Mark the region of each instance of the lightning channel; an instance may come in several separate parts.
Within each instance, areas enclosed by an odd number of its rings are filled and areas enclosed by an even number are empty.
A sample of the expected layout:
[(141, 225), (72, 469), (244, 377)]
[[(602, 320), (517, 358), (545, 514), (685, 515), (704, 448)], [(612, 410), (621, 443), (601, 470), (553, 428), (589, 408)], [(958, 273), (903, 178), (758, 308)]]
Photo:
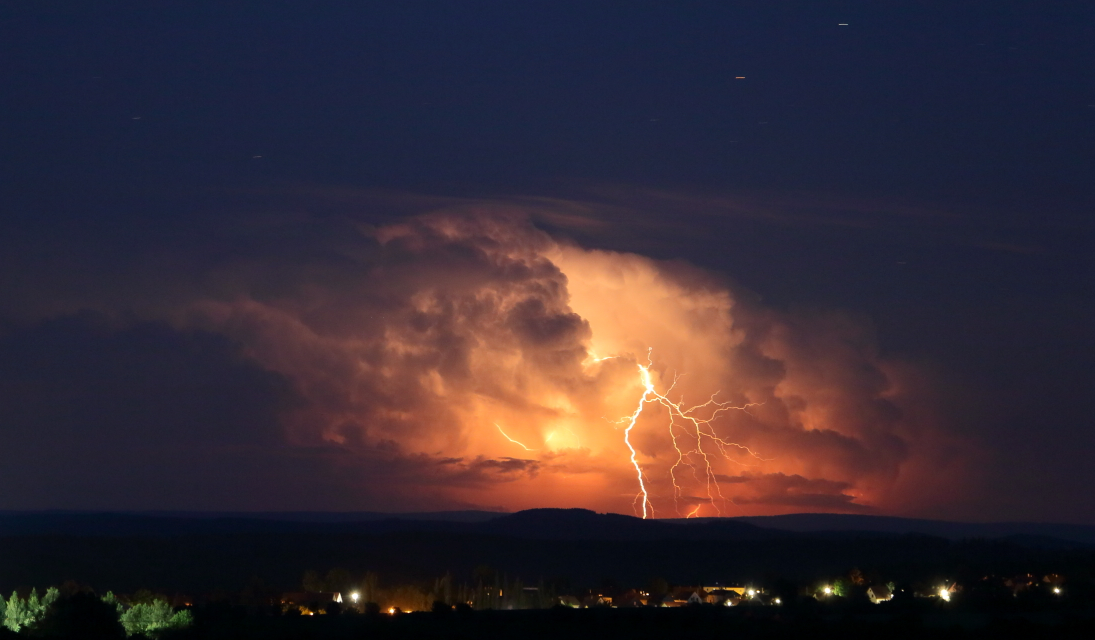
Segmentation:
[[(681, 376), (676, 375), (665, 393), (657, 392), (650, 369), (652, 365), (652, 349), (648, 349), (646, 365), (638, 363), (639, 379), (643, 392), (635, 410), (630, 416), (618, 420), (617, 424), (627, 423), (624, 433), (624, 440), (630, 452), (630, 461), (635, 471), (640, 490), (632, 504), (644, 519), (653, 515), (653, 508), (637, 453), (630, 438), (646, 403), (656, 403), (664, 407), (669, 415), (669, 432), (672, 444), (678, 455), (669, 470), (675, 509), (680, 516), (679, 500), (683, 494), (677, 475), (678, 468), (683, 465), (692, 469), (693, 475), (697, 474), (696, 466), (692, 464), (693, 456), (702, 466), (703, 480), (697, 477), (697, 481), (702, 482), (709, 502), (719, 516), (723, 514), (717, 503), (725, 503), (727, 499), (721, 490), (710, 455), (717, 453), (729, 461), (744, 465), (730, 455), (730, 449), (737, 449), (760, 461), (767, 460), (748, 447), (725, 439), (716, 434), (713, 422), (726, 412), (733, 410), (746, 411), (750, 407), (764, 403), (749, 403), (736, 407), (728, 401), (719, 401), (717, 391), (704, 402), (693, 406), (685, 406), (683, 397), (675, 402), (669, 398)], [(694, 448), (682, 449), (680, 438), (685, 435), (695, 443)], [(687, 517), (693, 517), (699, 510), (698, 505)], [(711, 446), (705, 450), (704, 441)]]
[(521, 447), (527, 451), (536, 451), (539, 449), (534, 449), (528, 447), (522, 443), (514, 439), (504, 432), (501, 426), (496, 423), (494, 424), (503, 437), (504, 437), (511, 442)]

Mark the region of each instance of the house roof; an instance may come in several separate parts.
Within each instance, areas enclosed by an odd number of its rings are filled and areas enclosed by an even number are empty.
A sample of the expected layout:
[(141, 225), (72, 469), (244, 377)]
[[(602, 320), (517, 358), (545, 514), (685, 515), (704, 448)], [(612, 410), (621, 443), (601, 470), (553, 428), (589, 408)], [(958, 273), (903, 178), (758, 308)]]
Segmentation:
[(888, 587), (884, 585), (873, 585), (867, 589), (875, 598), (882, 599), (891, 597), (892, 593)]
[(300, 604), (307, 604), (313, 602), (335, 602), (342, 603), (341, 592), (305, 592), (287, 592), (282, 595), (281, 602), (285, 603)]

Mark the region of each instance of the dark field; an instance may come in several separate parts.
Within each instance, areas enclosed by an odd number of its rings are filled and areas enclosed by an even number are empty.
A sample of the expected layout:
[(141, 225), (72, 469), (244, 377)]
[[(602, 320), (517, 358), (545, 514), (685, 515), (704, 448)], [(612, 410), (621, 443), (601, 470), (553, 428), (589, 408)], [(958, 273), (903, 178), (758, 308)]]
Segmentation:
[(1050, 612), (996, 615), (936, 610), (868, 611), (783, 611), (697, 607), (677, 609), (562, 609), (515, 611), (473, 611), (436, 614), (428, 612), (378, 617), (355, 615), (300, 617), (234, 617), (230, 610), (200, 617), (198, 625), (174, 637), (183, 638), (231, 638), (272, 640), (365, 638), (380, 639), (442, 638), (458, 640), (545, 638), (568, 640), (610, 638), (646, 639), (699, 638), (838, 638), (848, 640), (866, 638), (1086, 638), (1095, 637), (1095, 620), (1089, 612)]

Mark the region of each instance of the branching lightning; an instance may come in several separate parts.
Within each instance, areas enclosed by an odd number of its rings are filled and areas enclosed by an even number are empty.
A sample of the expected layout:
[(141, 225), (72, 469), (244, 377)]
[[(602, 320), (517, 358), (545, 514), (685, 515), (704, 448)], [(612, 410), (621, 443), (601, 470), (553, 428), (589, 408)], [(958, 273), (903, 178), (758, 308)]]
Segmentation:
[[(708, 501), (720, 516), (722, 512), (717, 503), (726, 499), (722, 493), (709, 455), (718, 452), (723, 458), (735, 462), (727, 449), (736, 448), (759, 460), (764, 460), (747, 446), (726, 440), (718, 436), (712, 423), (722, 414), (730, 410), (745, 410), (760, 403), (751, 403), (741, 406), (733, 406), (729, 403), (717, 400), (718, 392), (710, 396), (706, 402), (690, 407), (683, 407), (683, 398), (676, 403), (668, 398), (676, 386), (680, 376), (674, 376), (674, 380), (664, 394), (656, 391), (650, 370), (652, 366), (651, 351), (648, 350), (647, 364), (638, 364), (640, 380), (644, 390), (635, 410), (630, 416), (620, 419), (617, 424), (627, 423), (624, 433), (624, 440), (630, 452), (630, 460), (637, 477), (639, 489), (633, 504), (644, 519), (653, 515), (653, 508), (636, 451), (630, 440), (630, 436), (646, 404), (653, 402), (664, 406), (669, 414), (669, 433), (678, 457), (670, 468), (669, 473), (672, 484), (675, 507), (679, 516), (679, 499), (683, 494), (677, 479), (677, 469), (682, 465), (690, 467), (704, 485)], [(695, 442), (695, 449), (686, 450), (681, 448), (678, 438), (678, 429), (683, 429)], [(703, 480), (699, 478), (696, 466), (689, 461), (694, 454), (702, 467)], [(704, 449), (705, 439), (713, 443), (714, 449)], [(694, 516), (699, 510), (698, 505), (688, 516)], [(706, 412), (710, 413), (705, 419), (699, 416)]]
[[(765, 460), (747, 446), (727, 440), (718, 434), (713, 423), (725, 413), (731, 410), (745, 411), (757, 402), (734, 407), (729, 401), (719, 401), (717, 392), (708, 397), (706, 401), (693, 406), (685, 406), (683, 396), (676, 401), (670, 399), (681, 377), (676, 374), (664, 393), (657, 390), (652, 372), (652, 350), (648, 350), (647, 363), (636, 363), (643, 391), (630, 415), (614, 421), (617, 427), (623, 426), (623, 440), (629, 452), (628, 458), (639, 488), (632, 502), (635, 513), (644, 519), (655, 517), (654, 507), (648, 487), (650, 480), (640, 461), (640, 455), (631, 438), (647, 404), (655, 403), (665, 408), (669, 415), (668, 426), (670, 440), (677, 456), (668, 469), (676, 513), (681, 516), (681, 500), (686, 497), (679, 481), (680, 466), (687, 467), (706, 495), (704, 502), (710, 503), (718, 515), (723, 515), (718, 503), (726, 504), (727, 498), (722, 493), (714, 467), (718, 457), (739, 464), (744, 464), (731, 455), (735, 449), (759, 460)], [(510, 436), (497, 422), (493, 425), (506, 440), (529, 452), (539, 451)], [(551, 447), (554, 439), (561, 434), (555, 429), (544, 438), (544, 447)], [(597, 357), (591, 354), (586, 363), (598, 363), (622, 356)], [(696, 504), (685, 517), (697, 517), (703, 504)], [(577, 434), (567, 426), (559, 425), (564, 429), (577, 439)], [(695, 497), (687, 497), (687, 502), (695, 501)]]

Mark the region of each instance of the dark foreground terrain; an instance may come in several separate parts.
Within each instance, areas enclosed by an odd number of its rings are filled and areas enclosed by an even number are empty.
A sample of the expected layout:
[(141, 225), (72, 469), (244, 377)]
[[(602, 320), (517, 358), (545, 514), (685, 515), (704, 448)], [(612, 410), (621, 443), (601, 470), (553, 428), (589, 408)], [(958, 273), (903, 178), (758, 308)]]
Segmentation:
[(303, 572), (344, 567), (354, 574), (374, 571), (389, 583), (433, 580), (447, 573), (471, 582), (476, 567), (485, 566), (529, 584), (540, 581), (563, 582), (575, 588), (598, 588), (607, 580), (641, 589), (656, 577), (674, 584), (769, 584), (782, 577), (803, 585), (841, 575), (854, 567), (900, 584), (926, 580), (979, 579), (987, 575), (1056, 574), (1087, 580), (1095, 575), (1095, 546), (1056, 539), (981, 538), (958, 540), (913, 533), (868, 531), (790, 532), (729, 520), (687, 524), (573, 510), (544, 509), (505, 515), (486, 522), (423, 521), (395, 519), (347, 522), (272, 521), (267, 519), (170, 517), (98, 514), (0, 514), (0, 543), (7, 551), (0, 560), (0, 593), (31, 586), (58, 585), (71, 580), (105, 591), (126, 592), (144, 588), (168, 594), (181, 593), (195, 597), (218, 590), (235, 593), (258, 580), (276, 591), (298, 590)]
[[(740, 521), (666, 522), (576, 510), (534, 510), (482, 520), (274, 520), (270, 519), (93, 514), (0, 514), (0, 586), (10, 613), (55, 598), (21, 623), (18, 637), (0, 629), (0, 637), (122, 638), (121, 623), (132, 638), (179, 639), (435, 638), (512, 640), (606, 638), (677, 640), (708, 638), (886, 638), (1095, 638), (1095, 547), (1083, 541), (1004, 531), (1002, 537), (950, 538), (900, 530), (796, 531), (767, 528)], [(90, 633), (93, 618), (104, 623), (102, 635)], [(159, 606), (163, 620), (140, 617)], [(590, 608), (573, 609), (552, 605), (581, 603)], [(738, 585), (740, 597), (720, 585)], [(183, 615), (186, 624), (166, 622)]]
[(721, 638), (832, 638), (836, 639), (969, 638), (1017, 639), (1048, 638), (1095, 638), (1095, 617), (1089, 612), (980, 613), (938, 609), (920, 610), (850, 611), (699, 607), (674, 609), (562, 609), (507, 611), (426, 612), (388, 616), (349, 615), (302, 617), (260, 617), (234, 616), (230, 610), (200, 616), (198, 625), (170, 637), (174, 638), (305, 639), (341, 639), (358, 638), (399, 640), (425, 638), (484, 640), (555, 639), (566, 640), (616, 638), (626, 639)]

